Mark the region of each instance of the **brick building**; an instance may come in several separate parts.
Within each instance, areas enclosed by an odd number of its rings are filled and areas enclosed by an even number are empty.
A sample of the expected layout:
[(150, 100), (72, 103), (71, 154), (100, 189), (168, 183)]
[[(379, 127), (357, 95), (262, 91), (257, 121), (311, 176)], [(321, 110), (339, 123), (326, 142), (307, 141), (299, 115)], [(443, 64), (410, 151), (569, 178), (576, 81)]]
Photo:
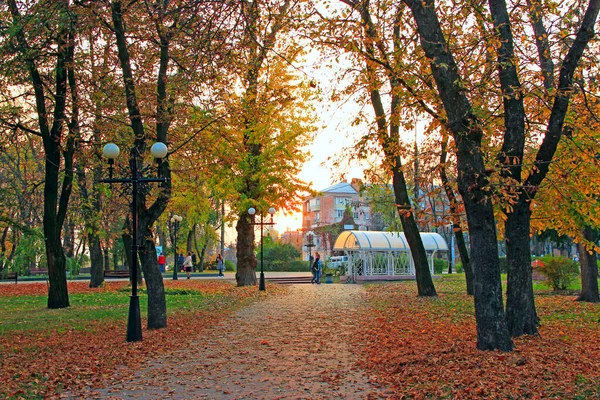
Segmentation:
[[(351, 183), (341, 182), (318, 192), (317, 196), (310, 196), (306, 198), (303, 205), (302, 230), (304, 238), (303, 258), (308, 260), (309, 252), (306, 245), (309, 241), (308, 235), (312, 232), (314, 233), (312, 240), (314, 244), (311, 253), (319, 252), (323, 258), (331, 254), (334, 240), (342, 230), (373, 230), (371, 211), (367, 200), (361, 196), (361, 189), (362, 181), (354, 178)], [(353, 224), (346, 226), (340, 225), (347, 209), (352, 213)]]

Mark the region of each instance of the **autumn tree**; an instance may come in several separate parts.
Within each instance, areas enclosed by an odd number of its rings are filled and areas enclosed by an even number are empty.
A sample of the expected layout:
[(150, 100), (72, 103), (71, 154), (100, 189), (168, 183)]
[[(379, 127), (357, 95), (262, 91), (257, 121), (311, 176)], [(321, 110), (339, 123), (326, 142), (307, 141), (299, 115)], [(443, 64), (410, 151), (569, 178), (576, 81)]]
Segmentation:
[(395, 26), (396, 20), (376, 9), (377, 17), (373, 17), (369, 2), (346, 0), (341, 1), (349, 7), (350, 11), (342, 11), (341, 17), (322, 17), (325, 22), (321, 28), (319, 43), (345, 50), (356, 58), (355, 63), (359, 65), (363, 73), (355, 75), (355, 80), (348, 88), (353, 91), (359, 86), (366, 94), (374, 112), (373, 141), (377, 142), (384, 159), (384, 165), (391, 177), (397, 211), (414, 260), (419, 296), (435, 296), (436, 292), (429, 269), (425, 250), (419, 232), (414, 213), (415, 207), (412, 203), (403, 166), (402, 157), (408, 153), (400, 137), (401, 130), (409, 126), (403, 119), (402, 98), (403, 76), (399, 73), (404, 67), (404, 61), (401, 55), (401, 37), (402, 31), (399, 26)]
[(228, 155), (235, 155), (228, 164), (233, 172), (230, 204), (235, 204), (238, 221), (236, 225), (238, 269), (236, 275), (237, 285), (243, 286), (256, 284), (256, 268), (254, 220), (248, 213), (249, 207), (254, 207), (258, 214), (264, 214), (272, 206), (278, 209), (290, 209), (298, 199), (298, 190), (308, 190), (295, 176), (299, 171), (302, 155), (301, 149), (311, 131), (310, 109), (306, 102), (310, 93), (310, 85), (290, 72), (290, 63), (295, 63), (302, 54), (301, 48), (292, 35), (300, 20), (301, 4), (290, 1), (276, 2), (268, 1), (241, 1), (239, 10), (240, 28), (235, 56), (241, 63), (237, 65), (233, 80), (239, 87), (232, 87), (228, 96), (229, 134), (224, 136), (236, 138)]
[[(33, 101), (21, 103), (26, 113), (13, 113), (13, 119), (9, 123), (13, 128), (39, 136), (42, 140), (45, 156), (44, 207), (43, 223), (49, 279), (48, 308), (62, 308), (70, 306), (66, 282), (66, 261), (61, 239), (61, 233), (65, 219), (73, 182), (73, 157), (77, 136), (78, 115), (76, 111), (78, 99), (74, 95), (77, 89), (73, 73), (73, 66), (77, 19), (76, 10), (66, 1), (49, 2), (43, 1), (27, 4), (11, 0), (2, 5), (3, 28), (2, 33), (2, 50), (5, 67), (3, 74), (11, 79), (10, 84), (15, 93), (22, 92), (21, 98)], [(29, 110), (35, 110), (36, 118), (28, 118)], [(71, 105), (70, 116), (67, 110)]]
[[(513, 32), (518, 26), (510, 18), (504, 1), (491, 0), (488, 7), (493, 27), (486, 43), (491, 44), (503, 102), (503, 146), (497, 158), (502, 167), (500, 174), (504, 179), (517, 183), (514, 200), (507, 209), (506, 235), (508, 242), (509, 276), (506, 325), (505, 326), (497, 258), (495, 254), (495, 233), (488, 171), (484, 163), (482, 143), (484, 132), (481, 121), (465, 91), (465, 80), (453, 54), (455, 50), (447, 40), (439, 19), (440, 11), (432, 1), (421, 2), (405, 0), (416, 22), (422, 46), (429, 60), (434, 79), (448, 119), (448, 127), (456, 142), (459, 177), (459, 188), (465, 204), (471, 238), (471, 250), (474, 272), (475, 301), (478, 333), (478, 348), (510, 350), (513, 346), (507, 334), (517, 335), (537, 332), (537, 317), (533, 301), (529, 248), (530, 201), (535, 195), (540, 184), (545, 177), (560, 137), (571, 94), (574, 73), (587, 44), (593, 35), (593, 28), (598, 12), (598, 1), (591, 1), (576, 31), (575, 41), (565, 49), (558, 82), (553, 80), (554, 68), (548, 46), (548, 34), (542, 30), (536, 36), (535, 48), (539, 49), (539, 63), (547, 90), (554, 88), (554, 96), (550, 97), (551, 111), (546, 121), (546, 130), (529, 173), (523, 177), (524, 144), (526, 135), (524, 99), (527, 92), (521, 81), (517, 67)], [(544, 27), (539, 4), (530, 5), (530, 22), (536, 30)], [(476, 11), (485, 12), (481, 6)]]

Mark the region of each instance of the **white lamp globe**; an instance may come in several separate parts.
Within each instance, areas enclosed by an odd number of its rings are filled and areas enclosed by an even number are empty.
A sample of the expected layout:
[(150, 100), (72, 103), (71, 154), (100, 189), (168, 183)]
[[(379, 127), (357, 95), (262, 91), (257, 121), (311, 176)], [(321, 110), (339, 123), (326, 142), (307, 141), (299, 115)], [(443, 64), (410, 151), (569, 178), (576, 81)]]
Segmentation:
[(272, 217), (276, 211), (274, 207), (270, 207), (272, 208), (269, 208), (268, 213), (271, 214)]
[(119, 147), (115, 144), (113, 143), (109, 143), (105, 145), (103, 149), (103, 153), (104, 157), (110, 160), (114, 160), (115, 159), (119, 156), (120, 152), (120, 151)]
[(255, 215), (256, 211), (256, 209), (252, 207), (251, 206), (248, 210), (248, 213), (251, 215)]
[(168, 151), (167, 147), (164, 143), (160, 142), (156, 142), (151, 148), (151, 152), (154, 158), (157, 159), (161, 159), (165, 157), (166, 157)]

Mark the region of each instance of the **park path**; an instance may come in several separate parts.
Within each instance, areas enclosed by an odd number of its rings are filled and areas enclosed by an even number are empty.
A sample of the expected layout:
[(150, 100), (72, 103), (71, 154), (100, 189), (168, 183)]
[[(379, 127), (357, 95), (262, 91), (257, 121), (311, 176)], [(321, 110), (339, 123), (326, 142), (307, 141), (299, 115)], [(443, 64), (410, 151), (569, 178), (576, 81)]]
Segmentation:
[(367, 399), (383, 397), (383, 389), (373, 386), (365, 373), (355, 365), (355, 357), (351, 350), (351, 335), (356, 335), (365, 306), (361, 298), (364, 289), (361, 285), (339, 284), (304, 285), (289, 285), (289, 294), (272, 296), (243, 308), (221, 321), (218, 325), (209, 328), (189, 347), (151, 361), (142, 367), (132, 380), (88, 393), (87, 398), (110, 399), (161, 399), (165, 398), (186, 399)]

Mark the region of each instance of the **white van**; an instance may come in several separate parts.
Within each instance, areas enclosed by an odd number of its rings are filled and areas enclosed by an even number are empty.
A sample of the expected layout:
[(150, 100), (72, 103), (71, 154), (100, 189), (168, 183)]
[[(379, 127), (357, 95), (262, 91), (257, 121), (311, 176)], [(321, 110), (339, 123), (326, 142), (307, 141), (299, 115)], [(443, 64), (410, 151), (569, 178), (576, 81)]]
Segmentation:
[(334, 268), (346, 267), (348, 259), (348, 257), (346, 256), (333, 256), (329, 258), (329, 260), (328, 267), (333, 269)]

